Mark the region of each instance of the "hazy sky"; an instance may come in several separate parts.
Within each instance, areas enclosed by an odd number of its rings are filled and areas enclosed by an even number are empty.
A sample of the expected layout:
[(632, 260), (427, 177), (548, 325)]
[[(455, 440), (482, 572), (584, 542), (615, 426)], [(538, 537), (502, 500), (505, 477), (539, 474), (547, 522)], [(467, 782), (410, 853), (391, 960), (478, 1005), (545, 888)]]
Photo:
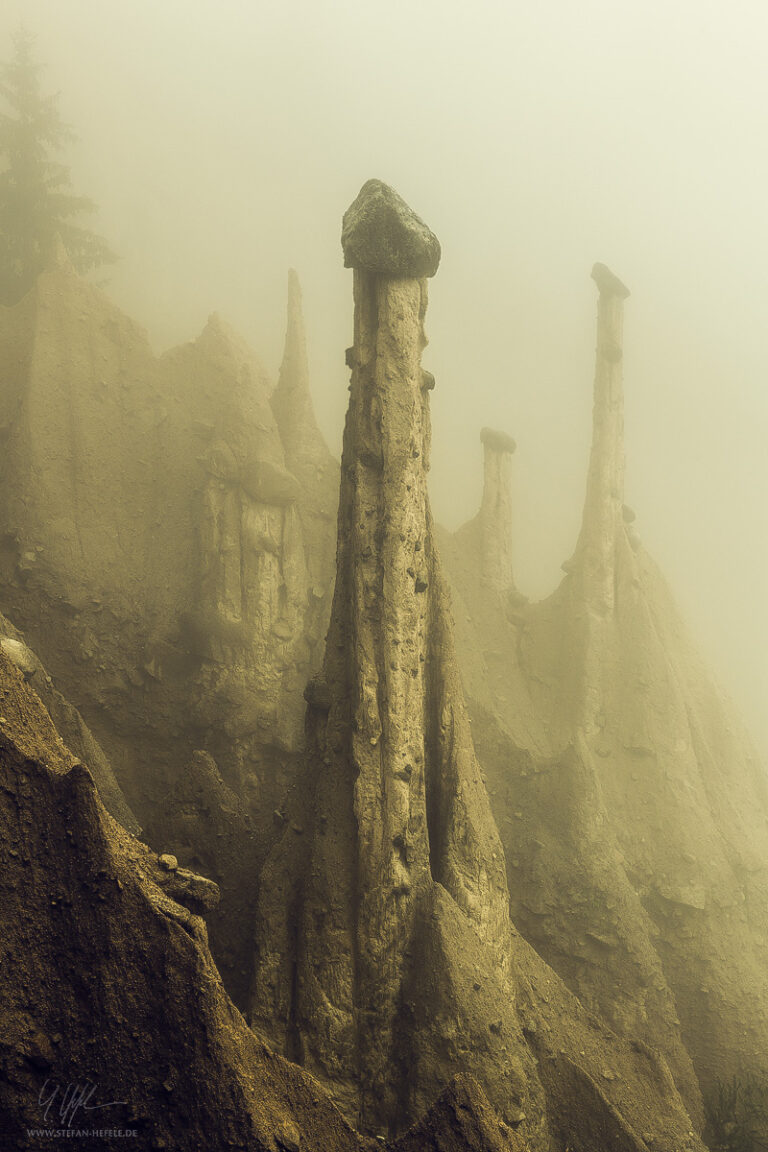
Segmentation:
[(8, 56), (10, 31), (22, 18), (35, 34), (50, 90), (61, 90), (61, 110), (81, 136), (70, 157), (76, 185), (100, 204), (99, 228), (123, 258), (111, 274), (110, 294), (146, 326), (157, 349), (196, 337), (210, 311), (218, 310), (250, 338), (273, 374), (280, 362), (287, 268), (295, 265), (303, 282), (317, 408), (328, 441), (338, 451), (348, 378), (342, 356), (351, 336), (351, 274), (341, 266), (340, 217), (366, 179), (374, 175), (394, 185), (441, 238), (444, 262), (431, 288), (426, 364), (438, 377), (433, 399), (433, 502), (437, 516), (452, 528), (474, 513), (480, 495), (480, 425), (497, 425), (517, 438), (519, 581), (533, 595), (551, 590), (575, 541), (583, 498), (591, 414), (595, 296), (589, 273), (594, 260), (606, 262), (633, 290), (626, 311), (627, 501), (636, 509), (638, 531), (665, 571), (721, 682), (736, 697), (764, 748), (768, 749), (768, 596), (765, 589), (768, 476), (768, 251), (768, 7), (758, 2), (579, 0), (529, 3), (444, 0), (150, 0), (2, 0), (0, 46)]

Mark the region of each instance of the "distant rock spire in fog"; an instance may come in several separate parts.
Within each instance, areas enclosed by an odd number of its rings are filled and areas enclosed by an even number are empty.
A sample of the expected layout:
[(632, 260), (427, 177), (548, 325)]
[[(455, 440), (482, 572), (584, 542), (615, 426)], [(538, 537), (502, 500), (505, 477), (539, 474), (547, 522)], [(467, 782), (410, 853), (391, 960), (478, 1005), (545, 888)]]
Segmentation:
[(484, 480), (482, 500), (479, 516), (483, 576), (490, 585), (501, 593), (514, 588), (513, 565), (511, 459), (516, 449), (515, 441), (505, 433), (488, 428), (482, 428), (480, 436), (484, 451)]
[(623, 529), (624, 461), (623, 370), (623, 317), (624, 301), (629, 295), (628, 289), (604, 264), (598, 263), (593, 266), (592, 276), (599, 289), (593, 413), (593, 434), (582, 527), (574, 560), (581, 581), (584, 598), (599, 614), (608, 615), (614, 610), (615, 551)]
[(287, 324), (283, 356), (278, 382), (271, 401), (285, 451), (287, 466), (297, 474), (304, 474), (307, 468), (316, 468), (318, 464), (327, 462), (328, 450), (317, 424), (310, 388), (307, 348), (300, 282), (296, 270), (290, 269), (288, 277)]

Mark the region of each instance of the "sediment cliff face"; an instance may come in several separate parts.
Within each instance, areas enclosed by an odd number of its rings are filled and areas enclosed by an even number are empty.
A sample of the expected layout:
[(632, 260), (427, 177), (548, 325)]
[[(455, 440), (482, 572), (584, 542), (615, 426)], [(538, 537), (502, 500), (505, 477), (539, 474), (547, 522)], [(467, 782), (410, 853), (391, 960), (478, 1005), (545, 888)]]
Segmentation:
[(698, 1085), (711, 1094), (717, 1081), (747, 1074), (765, 1077), (768, 1048), (768, 969), (765, 964), (768, 825), (764, 770), (731, 707), (716, 690), (682, 623), (670, 592), (637, 535), (635, 515), (624, 503), (622, 348), (624, 285), (600, 264), (593, 272), (599, 291), (593, 439), (582, 528), (560, 588), (543, 603), (523, 605), (481, 591), (480, 562), (464, 547), (462, 532), (441, 538), (456, 607), (458, 648), (477, 746), (506, 853), (513, 917), (520, 930), (583, 1002), (621, 1034), (640, 1039), (663, 1054), (694, 1116), (699, 1116)]
[(194, 525), (192, 610), (181, 614), (182, 641), (198, 660), (193, 676), (194, 721), (206, 747), (215, 757), (222, 771), (245, 795), (256, 812), (271, 802), (272, 748), (279, 749), (285, 762), (301, 743), (303, 686), (312, 670), (313, 652), (320, 630), (318, 603), (329, 598), (329, 572), (324, 584), (310, 583), (308, 567), (310, 549), (306, 546), (298, 504), (303, 490), (298, 478), (286, 468), (282, 440), (270, 406), (268, 384), (252, 353), (219, 318), (212, 318), (198, 342), (167, 355), (169, 371), (181, 393), (202, 398), (213, 420), (207, 426), (199, 419), (202, 484), (192, 488)]
[[(298, 281), (291, 277), (286, 352), (274, 417), (269, 380), (253, 351), (215, 314), (198, 339), (157, 359), (142, 331), (60, 260), (40, 277), (34, 291), (14, 309), (0, 309), (3, 380), (0, 394), (0, 603), (37, 652), (66, 698), (79, 710), (101, 751), (86, 758), (94, 773), (107, 761), (136, 823), (159, 852), (176, 845), (182, 865), (195, 862), (180, 798), (194, 754), (209, 754), (226, 787), (233, 789), (252, 822), (244, 855), (206, 853), (226, 893), (237, 892), (241, 917), (228, 902), (211, 920), (211, 939), (228, 986), (243, 1007), (249, 985), (255, 872), (276, 832), (273, 813), (280, 809), (303, 743), (304, 686), (319, 666), (332, 594), (336, 468), (312, 416)], [(214, 810), (219, 798), (214, 787), (209, 800)]]
[(100, 798), (106, 809), (129, 833), (138, 835), (141, 829), (122, 792), (106, 756), (79, 713), (58, 690), (38, 657), (25, 642), (23, 636), (4, 616), (0, 615), (0, 650), (8, 661), (14, 665), (39, 698), (69, 750), (86, 764), (97, 784)]
[[(199, 896), (206, 886), (164, 871), (154, 853), (122, 829), (104, 810), (88, 769), (63, 746), (46, 711), (18, 668), (0, 651), (0, 901), (3, 929), (0, 941), (0, 1102), (4, 1147), (35, 1150), (50, 1146), (50, 1138), (37, 1130), (109, 1128), (136, 1131), (135, 1145), (143, 1149), (227, 1147), (272, 1152), (302, 1150), (351, 1152), (368, 1146), (348, 1127), (318, 1085), (257, 1041), (226, 995), (208, 949), (206, 928), (190, 890)], [(86, 1089), (83, 1108), (72, 1107), (72, 1084)], [(105, 1147), (123, 1145), (125, 1139), (103, 1138)]]
[(288, 827), (264, 870), (256, 933), (257, 962), (251, 1006), (252, 1023), (326, 1084), (345, 1112), (367, 1131), (397, 1131), (424, 1111), (459, 1069), (473, 1074), (503, 1116), (533, 1148), (584, 1147), (600, 1131), (607, 1147), (640, 1148), (651, 1117), (659, 1148), (700, 1147), (666, 1066), (641, 1045), (623, 1042), (591, 1016), (511, 926), (503, 853), (472, 745), (426, 493), (429, 443), (428, 392), (433, 379), (421, 369), (427, 282), (418, 273), (435, 271), (440, 248), (431, 233), (392, 190), (375, 181), (366, 184), (344, 220), (343, 240), (346, 262), (354, 267), (355, 343), (348, 355), (353, 374), (342, 461), (336, 590), (323, 672), (308, 690), (310, 745), (305, 777), (291, 799)]
[[(294, 387), (279, 430), (270, 403), (270, 384), (256, 357), (226, 324), (214, 315), (197, 341), (156, 359), (140, 329), (61, 263), (40, 277), (34, 292), (14, 309), (3, 310), (4, 356), (11, 367), (0, 414), (4, 447), (0, 486), (0, 584), (5, 605), (91, 721), (143, 823), (149, 823), (178, 763), (179, 746), (210, 748), (225, 775), (255, 799), (266, 786), (265, 747), (277, 749), (279, 776), (302, 741), (302, 687), (316, 665), (330, 602), (332, 511), (322, 503), (334, 466)], [(329, 479), (306, 494), (301, 479), (287, 468), (283, 437), (307, 477), (301, 444)], [(293, 363), (304, 340), (293, 281), (286, 357)]]

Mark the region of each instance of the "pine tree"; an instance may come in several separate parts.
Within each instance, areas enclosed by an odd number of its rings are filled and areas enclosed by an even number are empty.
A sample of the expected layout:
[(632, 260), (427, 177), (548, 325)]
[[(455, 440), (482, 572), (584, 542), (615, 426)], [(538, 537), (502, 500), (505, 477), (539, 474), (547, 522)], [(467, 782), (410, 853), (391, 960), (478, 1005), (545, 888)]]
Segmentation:
[(75, 137), (60, 117), (57, 95), (43, 96), (40, 82), (41, 66), (34, 58), (32, 38), (21, 30), (15, 35), (13, 60), (0, 66), (0, 93), (8, 109), (0, 112), (0, 303), (13, 304), (28, 291), (51, 258), (58, 236), (76, 270), (83, 273), (115, 259), (104, 240), (75, 221), (96, 209), (89, 199), (73, 194), (68, 167), (51, 158)]

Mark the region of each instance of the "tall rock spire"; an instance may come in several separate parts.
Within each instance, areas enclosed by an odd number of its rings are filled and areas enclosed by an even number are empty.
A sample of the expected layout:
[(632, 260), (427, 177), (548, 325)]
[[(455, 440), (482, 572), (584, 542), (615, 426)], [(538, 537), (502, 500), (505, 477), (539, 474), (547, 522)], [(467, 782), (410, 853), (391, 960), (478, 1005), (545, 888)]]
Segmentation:
[(287, 325), (283, 357), (277, 385), (271, 399), (272, 408), (277, 422), (284, 448), (287, 467), (304, 483), (314, 487), (317, 482), (316, 468), (328, 465), (330, 457), (327, 447), (318, 427), (310, 390), (307, 348), (300, 282), (296, 270), (290, 269), (288, 277)]
[(331, 600), (335, 542), (332, 526), (338, 502), (338, 462), (331, 454), (317, 423), (310, 387), (307, 347), (300, 285), (296, 270), (290, 269), (288, 277), (287, 323), (284, 352), (277, 386), (271, 398), (271, 404), (284, 450), (286, 467), (300, 481), (301, 491), (297, 506), (304, 541), (305, 561), (311, 590), (308, 615), (305, 622), (306, 631), (319, 660), (322, 652), (322, 640), (326, 633)]
[(482, 500), (479, 514), (481, 557), (483, 575), (488, 584), (501, 593), (514, 588), (513, 567), (511, 464), (511, 458), (516, 448), (515, 441), (506, 434), (486, 427), (482, 429), (480, 437), (484, 450), (484, 480)]
[(623, 395), (623, 310), (629, 291), (604, 264), (596, 263), (591, 272), (599, 290), (593, 417), (593, 437), (582, 526), (575, 559), (581, 581), (584, 599), (590, 608), (604, 616), (610, 615), (614, 609), (616, 551), (623, 526), (622, 510), (624, 482)]
[(585, 1011), (510, 924), (505, 861), (471, 739), (427, 493), (430, 375), (421, 368), (428, 277), (438, 269), (439, 244), (429, 229), (388, 186), (370, 181), (345, 216), (342, 238), (346, 263), (354, 268), (354, 345), (348, 356), (352, 377), (342, 459), (336, 584), (323, 673), (307, 690), (307, 768), (285, 811), (286, 829), (262, 872), (251, 1023), (326, 1084), (341, 1107), (368, 1134), (397, 1133), (423, 1113), (459, 1070), (473, 1076), (532, 1152), (564, 1146), (593, 1147), (597, 1132), (606, 1146), (639, 1152), (646, 1146), (635, 1133), (653, 1098), (654, 1126), (662, 1152), (700, 1151), (679, 1098), (652, 1053), (628, 1047)]
[[(331, 1086), (343, 1108), (369, 1129), (397, 1128), (443, 1087), (436, 1075), (438, 1037), (432, 1017), (444, 993), (448, 1000), (465, 977), (452, 970), (441, 951), (468, 933), (467, 949), (487, 949), (487, 970), (503, 975), (508, 965), (508, 896), (502, 852), (473, 752), (435, 549), (427, 491), (430, 377), (421, 368), (428, 276), (437, 271), (438, 240), (391, 188), (370, 180), (345, 216), (342, 241), (347, 265), (354, 266), (354, 346), (347, 358), (353, 368), (342, 463), (336, 583), (323, 678), (308, 694), (314, 755), (302, 815), (291, 828), (315, 822), (301, 878), (295, 872), (296, 833), (291, 831), (266, 870), (253, 1005), (254, 1025), (273, 1032), (271, 1021), (284, 1017), (288, 1050)], [(520, 1103), (524, 1079), (517, 1063), (507, 1095)], [(419, 1000), (428, 981), (434, 986), (422, 1020)], [(467, 1042), (468, 1051), (487, 1049), (487, 1025), (482, 1040)], [(409, 1062), (403, 1053), (420, 1043), (422, 1051)]]

